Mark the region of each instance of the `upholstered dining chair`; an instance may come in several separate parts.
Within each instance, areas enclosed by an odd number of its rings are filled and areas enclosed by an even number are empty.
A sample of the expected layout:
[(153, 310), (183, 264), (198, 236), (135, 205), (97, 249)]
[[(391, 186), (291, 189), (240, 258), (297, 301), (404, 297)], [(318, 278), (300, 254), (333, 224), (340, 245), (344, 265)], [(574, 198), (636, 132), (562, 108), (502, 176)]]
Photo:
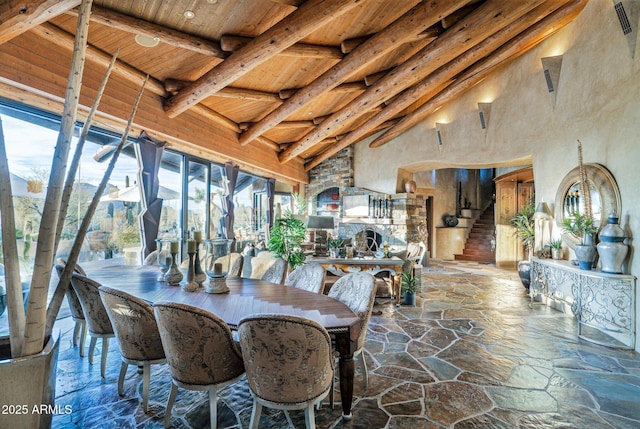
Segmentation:
[(89, 350), (89, 362), (93, 364), (93, 356), (98, 338), (102, 338), (101, 373), (101, 377), (105, 378), (105, 370), (109, 344), (109, 339), (115, 336), (113, 328), (99, 294), (99, 290), (100, 284), (89, 278), (74, 272), (71, 280), (71, 284), (81, 304), (91, 338)]
[(336, 299), (347, 305), (358, 317), (360, 321), (360, 332), (357, 339), (356, 350), (353, 357), (359, 362), (362, 368), (364, 387), (366, 389), (368, 385), (368, 377), (365, 359), (362, 353), (362, 349), (365, 341), (367, 331), (373, 308), (376, 294), (375, 279), (373, 275), (365, 272), (353, 272), (345, 275), (337, 280), (328, 293), (328, 296)]
[(122, 361), (118, 382), (118, 394), (123, 397), (124, 391), (123, 386), (128, 365), (142, 366), (143, 374), (143, 389), (142, 394), (144, 411), (148, 411), (148, 403), (151, 365), (165, 363), (166, 361), (153, 309), (149, 304), (125, 292), (105, 286), (100, 286), (99, 293), (113, 327), (120, 349)]
[(215, 429), (217, 425), (217, 394), (219, 390), (241, 379), (245, 372), (241, 352), (225, 322), (215, 315), (199, 308), (184, 304), (164, 302), (158, 302), (153, 305), (162, 343), (171, 372), (172, 384), (165, 415), (165, 428), (170, 425), (171, 413), (179, 386), (191, 390), (207, 390), (209, 394), (210, 420), (210, 428)]
[(249, 427), (253, 429), (257, 428), (263, 406), (283, 410), (290, 425), (294, 427), (287, 410), (304, 409), (307, 429), (315, 429), (314, 405), (327, 396), (331, 390), (334, 371), (334, 363), (331, 339), (325, 328), (316, 322), (299, 316), (266, 314), (245, 316), (239, 323), (238, 331), (249, 387), (253, 397), (253, 407)]
[(229, 254), (216, 259), (215, 263), (221, 263), (223, 267), (229, 267), (228, 276), (231, 277), (236, 277), (240, 276), (243, 264), (244, 257), (239, 253), (233, 252)]
[[(74, 347), (79, 344), (79, 355), (83, 358), (85, 354), (84, 352), (87, 329), (87, 325), (81, 304), (72, 286), (70, 284), (66, 290), (65, 294), (72, 318), (74, 322), (74, 329), (72, 339), (72, 343)], [(54, 266), (59, 279), (61, 278), (64, 268), (65, 260), (58, 260), (58, 263)], [(81, 271), (77, 272), (82, 275), (85, 271), (78, 267)]]
[(267, 251), (258, 252), (258, 255), (253, 257), (247, 256), (245, 258), (244, 266), (242, 270), (242, 276), (248, 278), (258, 279), (273, 283), (282, 283), (284, 276), (286, 267), (286, 263), (284, 259), (273, 254)]
[(298, 267), (286, 277), (284, 284), (290, 286), (316, 293), (323, 293), (326, 272), (323, 266), (317, 263), (307, 263)]

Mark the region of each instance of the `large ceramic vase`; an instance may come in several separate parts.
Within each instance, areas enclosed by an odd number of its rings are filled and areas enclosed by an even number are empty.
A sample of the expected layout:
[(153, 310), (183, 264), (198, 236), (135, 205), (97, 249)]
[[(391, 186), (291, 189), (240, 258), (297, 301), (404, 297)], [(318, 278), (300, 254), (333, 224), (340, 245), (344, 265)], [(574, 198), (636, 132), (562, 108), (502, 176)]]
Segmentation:
[(585, 270), (591, 270), (594, 264), (597, 254), (597, 249), (595, 245), (591, 244), (577, 244), (574, 249), (575, 254), (578, 261), (579, 268)]
[(599, 235), (600, 241), (597, 246), (597, 251), (599, 256), (602, 272), (614, 274), (622, 274), (622, 266), (628, 251), (628, 246), (623, 243), (626, 237), (624, 230), (619, 225), (619, 219), (617, 214), (611, 214), (608, 219), (608, 223), (603, 228)]
[(527, 260), (528, 261), (522, 261), (518, 262), (518, 274), (520, 278), (521, 282), (526, 290), (529, 291), (531, 280), (531, 262)]
[(59, 330), (55, 330), (41, 353), (25, 357), (13, 359), (0, 359), (0, 391), (3, 397), (2, 403), (4, 408), (0, 414), (0, 428), (18, 428), (23, 429), (50, 428), (53, 414), (69, 414), (72, 410), (69, 404), (54, 404), (55, 396), (56, 372), (60, 337)]

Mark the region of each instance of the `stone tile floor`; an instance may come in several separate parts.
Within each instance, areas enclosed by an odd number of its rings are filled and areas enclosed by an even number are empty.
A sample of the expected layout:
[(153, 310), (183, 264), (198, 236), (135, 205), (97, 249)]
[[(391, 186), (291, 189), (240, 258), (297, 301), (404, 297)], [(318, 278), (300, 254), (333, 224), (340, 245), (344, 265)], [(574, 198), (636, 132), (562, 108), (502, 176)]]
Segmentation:
[[(578, 338), (576, 319), (542, 305), (531, 307), (515, 272), (475, 263), (435, 261), (423, 270), (416, 307), (397, 307), (383, 302), (375, 307), (368, 334), (365, 355), (369, 371), (369, 387), (363, 390), (361, 374), (357, 373), (352, 421), (342, 421), (338, 405), (332, 410), (325, 404), (316, 414), (317, 428), (412, 428), (640, 428), (640, 355), (632, 351), (620, 351), (592, 344)], [(63, 318), (58, 325), (63, 332), (56, 389), (56, 404), (73, 408), (71, 414), (54, 416), (53, 428), (161, 428), (171, 375), (165, 366), (156, 366), (152, 372), (149, 413), (144, 414), (141, 405), (142, 376), (130, 367), (125, 384), (125, 395), (119, 398), (116, 387), (120, 358), (115, 340), (110, 347), (106, 379), (100, 379), (99, 346), (93, 366), (71, 346), (71, 320)], [(248, 428), (252, 403), (246, 382), (242, 381), (221, 392), (218, 410), (218, 428)], [(178, 428), (206, 428), (209, 422), (207, 394), (180, 389), (173, 412), (172, 426)], [(282, 412), (265, 410), (259, 427), (283, 428), (288, 426)], [(304, 428), (304, 415), (300, 412), (291, 412), (297, 428)]]

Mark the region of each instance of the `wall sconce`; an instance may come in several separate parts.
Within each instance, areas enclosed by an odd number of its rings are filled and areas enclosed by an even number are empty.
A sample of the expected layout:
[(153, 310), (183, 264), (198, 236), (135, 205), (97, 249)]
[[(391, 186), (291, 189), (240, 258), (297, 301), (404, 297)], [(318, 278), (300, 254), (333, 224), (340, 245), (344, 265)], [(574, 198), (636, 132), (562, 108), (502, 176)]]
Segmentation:
[(444, 125), (447, 125), (443, 123), (436, 123), (436, 142), (439, 149), (442, 150), (443, 146), (443, 137)]
[(626, 36), (628, 45), (631, 51), (632, 59), (634, 56), (637, 36), (635, 34), (637, 30), (639, 8), (629, 0), (613, 0), (614, 8), (620, 24), (623, 34)]
[(478, 111), (481, 127), (484, 130), (488, 129), (491, 110), (491, 103), (478, 103)]
[(544, 75), (547, 85), (548, 90), (552, 100), (552, 105), (555, 106), (556, 98), (556, 94), (558, 90), (560, 74), (562, 65), (562, 55), (558, 55), (560, 56), (546, 57), (541, 59), (543, 68)]

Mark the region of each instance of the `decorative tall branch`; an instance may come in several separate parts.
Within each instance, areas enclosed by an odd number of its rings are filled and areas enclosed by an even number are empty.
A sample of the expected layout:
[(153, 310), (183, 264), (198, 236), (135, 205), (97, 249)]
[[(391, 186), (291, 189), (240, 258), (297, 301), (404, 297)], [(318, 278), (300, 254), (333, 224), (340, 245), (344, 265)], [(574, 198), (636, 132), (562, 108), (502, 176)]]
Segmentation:
[(589, 218), (593, 217), (591, 200), (590, 189), (585, 169), (584, 170), (582, 151), (582, 144), (579, 139), (577, 140), (578, 146), (578, 163), (580, 179), (580, 191), (583, 197), (584, 201), (585, 209), (585, 213)]
[(10, 337), (10, 344), (12, 356), (18, 356), (22, 347), (25, 323), (25, 316), (20, 274), (19, 262), (16, 239), (15, 217), (9, 167), (7, 157), (1, 118), (0, 119), (0, 204), (3, 257), (5, 268), (5, 279)]
[(77, 233), (64, 269), (59, 281), (53, 297), (47, 310), (46, 327), (45, 332), (48, 336), (52, 329), (68, 286), (83, 243), (94, 214), (110, 178), (112, 172), (128, 137), (137, 109), (147, 81), (145, 79), (132, 108), (128, 122), (119, 144), (113, 154), (101, 181), (95, 192), (91, 202), (82, 220), (81, 224)]
[(48, 288), (53, 264), (57, 223), (71, 138), (73, 134), (79, 101), (85, 59), (90, 13), (92, 0), (83, 0), (80, 7), (76, 31), (76, 36), (66, 92), (60, 130), (55, 148), (42, 217), (40, 225), (28, 305), (24, 339), (21, 355), (24, 356), (38, 353), (43, 349)]

